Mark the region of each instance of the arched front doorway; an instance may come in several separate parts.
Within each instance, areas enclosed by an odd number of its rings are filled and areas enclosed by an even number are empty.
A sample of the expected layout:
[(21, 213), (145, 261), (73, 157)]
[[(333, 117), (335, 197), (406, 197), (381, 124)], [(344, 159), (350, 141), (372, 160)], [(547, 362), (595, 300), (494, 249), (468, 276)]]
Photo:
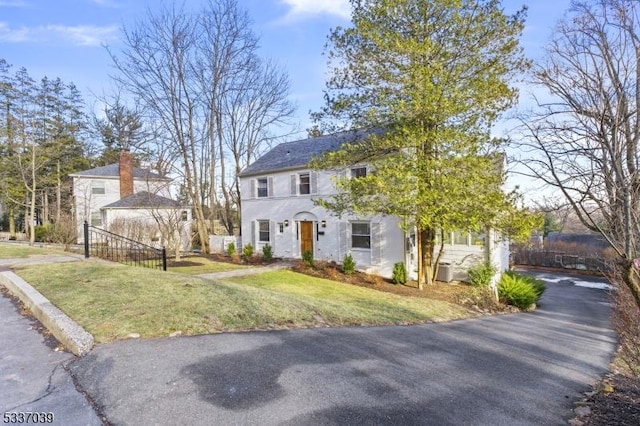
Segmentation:
[(299, 243), (299, 252), (301, 256), (308, 251), (315, 254), (314, 245), (314, 224), (317, 223), (317, 218), (313, 213), (307, 212), (300, 212), (294, 215), (294, 220), (297, 226), (297, 235)]

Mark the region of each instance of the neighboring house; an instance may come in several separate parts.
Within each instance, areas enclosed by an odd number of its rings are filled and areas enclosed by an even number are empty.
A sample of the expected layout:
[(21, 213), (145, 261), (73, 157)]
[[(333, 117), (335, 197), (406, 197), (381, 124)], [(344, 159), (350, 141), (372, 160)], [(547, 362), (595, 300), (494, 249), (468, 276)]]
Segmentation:
[(123, 224), (128, 224), (138, 228), (155, 226), (156, 232), (152, 232), (145, 242), (155, 245), (162, 245), (159, 228), (163, 223), (172, 222), (183, 236), (183, 247), (188, 244), (191, 225), (191, 209), (170, 198), (169, 184), (172, 180), (147, 170), (134, 167), (132, 154), (122, 151), (117, 163), (71, 174), (73, 179), (74, 213), (78, 231), (78, 243), (84, 242), (83, 224), (86, 220), (93, 226), (115, 232), (116, 223), (125, 236), (131, 235), (131, 228), (128, 233), (123, 231)]
[[(395, 263), (404, 262), (410, 275), (415, 278), (417, 274), (417, 248), (415, 244), (415, 232), (405, 233), (401, 228), (402, 219), (394, 216), (343, 216), (339, 218), (327, 210), (314, 204), (313, 200), (328, 197), (336, 193), (335, 181), (337, 177), (362, 177), (371, 171), (365, 163), (347, 169), (314, 171), (307, 166), (312, 158), (328, 151), (336, 150), (343, 144), (364, 136), (365, 132), (344, 132), (336, 134), (279, 144), (240, 173), (242, 217), (242, 244), (251, 243), (258, 252), (267, 244), (271, 245), (275, 256), (289, 258), (301, 258), (304, 251), (311, 251), (315, 259), (341, 262), (348, 253), (352, 255), (358, 269), (390, 277)], [(470, 266), (482, 262), (488, 252), (494, 264), (504, 271), (508, 266), (508, 242), (502, 241), (494, 232), (490, 232), (487, 239), (482, 234), (452, 233), (445, 241), (445, 251), (441, 261), (450, 265), (442, 269), (441, 280), (448, 281), (452, 279), (461, 280), (467, 277), (466, 271)]]

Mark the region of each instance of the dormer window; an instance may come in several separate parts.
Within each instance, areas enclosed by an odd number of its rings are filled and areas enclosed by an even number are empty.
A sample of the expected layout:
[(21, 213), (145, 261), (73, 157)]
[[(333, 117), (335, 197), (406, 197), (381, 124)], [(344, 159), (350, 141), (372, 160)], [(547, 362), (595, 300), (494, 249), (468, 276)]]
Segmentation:
[(367, 176), (367, 168), (364, 166), (357, 166), (359, 167), (355, 167), (351, 168), (351, 178), (356, 178), (354, 179), (365, 177)]

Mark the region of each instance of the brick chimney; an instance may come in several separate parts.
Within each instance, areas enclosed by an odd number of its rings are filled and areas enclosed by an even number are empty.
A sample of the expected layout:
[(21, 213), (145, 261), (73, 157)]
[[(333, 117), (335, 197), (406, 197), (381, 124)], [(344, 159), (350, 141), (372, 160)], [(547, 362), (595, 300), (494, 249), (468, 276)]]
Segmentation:
[(134, 172), (133, 157), (131, 153), (127, 151), (121, 151), (119, 157), (119, 170), (120, 192), (120, 198), (124, 198), (128, 196), (133, 195), (134, 189), (133, 184)]

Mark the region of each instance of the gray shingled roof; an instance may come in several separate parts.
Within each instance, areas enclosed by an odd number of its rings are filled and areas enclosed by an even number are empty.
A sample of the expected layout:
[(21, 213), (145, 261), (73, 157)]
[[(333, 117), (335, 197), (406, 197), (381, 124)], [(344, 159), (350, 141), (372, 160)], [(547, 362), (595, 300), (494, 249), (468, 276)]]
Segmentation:
[(332, 151), (339, 149), (342, 144), (354, 142), (364, 137), (373, 131), (347, 131), (329, 135), (289, 142), (279, 144), (273, 148), (241, 172), (239, 176), (249, 176), (279, 170), (302, 168), (306, 167), (312, 158), (325, 152)]
[(109, 204), (102, 207), (102, 209), (119, 208), (179, 208), (184, 207), (178, 201), (144, 191), (131, 195)]
[[(114, 163), (104, 166), (98, 167), (91, 169), (70, 174), (70, 176), (85, 177), (108, 177), (119, 178), (119, 163)], [(170, 180), (146, 169), (136, 168), (134, 167), (134, 178), (157, 180)]]

